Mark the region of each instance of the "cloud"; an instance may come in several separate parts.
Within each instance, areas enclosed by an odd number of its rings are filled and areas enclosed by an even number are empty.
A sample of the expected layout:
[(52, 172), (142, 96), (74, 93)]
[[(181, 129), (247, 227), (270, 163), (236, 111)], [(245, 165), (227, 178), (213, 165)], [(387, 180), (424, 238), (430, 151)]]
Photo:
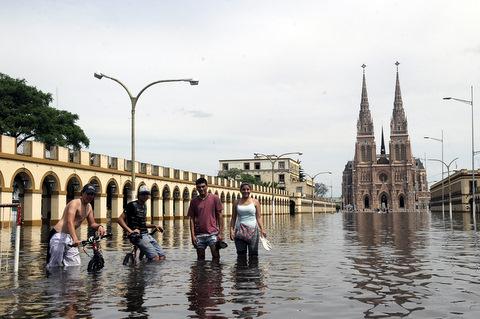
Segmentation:
[(208, 118), (213, 116), (213, 114), (199, 110), (191, 109), (193, 110), (182, 108), (181, 107), (180, 112), (186, 115), (189, 115), (195, 118)]

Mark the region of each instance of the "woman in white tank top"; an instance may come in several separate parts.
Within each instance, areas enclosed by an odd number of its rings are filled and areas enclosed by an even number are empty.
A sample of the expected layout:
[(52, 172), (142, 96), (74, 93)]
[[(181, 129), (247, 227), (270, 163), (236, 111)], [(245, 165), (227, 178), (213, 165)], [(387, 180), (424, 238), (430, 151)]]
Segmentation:
[(259, 201), (251, 197), (250, 198), (251, 187), (249, 183), (241, 183), (240, 191), (243, 197), (233, 202), (233, 211), (230, 223), (230, 239), (235, 241), (235, 244), (238, 256), (244, 256), (248, 253), (249, 256), (258, 256), (258, 247), (259, 235), (266, 237), (266, 233), (263, 226), (261, 211)]

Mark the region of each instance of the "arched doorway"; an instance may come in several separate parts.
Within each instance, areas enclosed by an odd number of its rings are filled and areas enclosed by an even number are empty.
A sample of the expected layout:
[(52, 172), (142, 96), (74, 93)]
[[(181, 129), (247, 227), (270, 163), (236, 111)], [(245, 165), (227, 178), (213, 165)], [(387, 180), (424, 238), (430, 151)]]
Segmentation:
[(150, 205), (151, 217), (151, 223), (155, 223), (154, 222), (159, 216), (159, 208), (160, 194), (158, 186), (154, 184), (151, 189), (151, 197), (150, 201), (151, 201)]
[(55, 192), (56, 199), (56, 203), (58, 203), (58, 185), (57, 178), (52, 174), (48, 174), (44, 179), (42, 183), (42, 188), (41, 211), (41, 215), (42, 225), (49, 225), (51, 219), (53, 206), (52, 208), (52, 200)]
[(380, 197), (380, 206), (382, 211), (384, 211), (388, 210), (388, 198), (387, 194), (383, 193), (382, 193)]
[(405, 208), (405, 200), (403, 195), (400, 195), (399, 198), (399, 208)]
[(370, 209), (370, 200), (368, 195), (367, 194), (364, 198), (364, 208), (366, 209)]
[(29, 213), (32, 214), (32, 211), (28, 212), (27, 213), (27, 209), (32, 209), (31, 207), (29, 208), (26, 207), (26, 198), (28, 195), (29, 189), (31, 189), (31, 185), (30, 176), (22, 171), (16, 175), (13, 181), (12, 203), (18, 203), (23, 207), (23, 212), (21, 216), (22, 222), (24, 221), (25, 214)]
[(80, 194), (81, 186), (80, 179), (79, 177), (75, 175), (70, 177), (67, 183), (67, 187), (66, 188), (67, 192), (66, 197), (66, 203), (70, 202), (72, 200), (77, 196), (77, 198)]
[(182, 194), (183, 200), (183, 217), (187, 217), (190, 201), (190, 195), (189, 191), (187, 187), (185, 187), (183, 191), (183, 196)]
[(170, 216), (170, 212), (171, 206), (170, 208), (171, 194), (168, 185), (165, 185), (165, 186), (162, 191), (163, 204), (162, 211), (162, 215), (163, 217), (168, 216)]
[(112, 218), (112, 212), (115, 208), (116, 213), (118, 210), (119, 199), (117, 195), (118, 190), (118, 186), (114, 180), (111, 180), (107, 185), (106, 192), (107, 196), (106, 201), (106, 206), (107, 212), (106, 217), (108, 222), (110, 222)]
[(175, 216), (179, 216), (181, 215), (180, 210), (180, 206), (181, 194), (179, 189), (177, 186), (174, 188), (173, 195), (173, 214), (175, 218)]
[(131, 190), (132, 186), (130, 182), (126, 182), (122, 190), (123, 200), (122, 207), (124, 210), (126, 206), (129, 201), (129, 195), (131, 194)]

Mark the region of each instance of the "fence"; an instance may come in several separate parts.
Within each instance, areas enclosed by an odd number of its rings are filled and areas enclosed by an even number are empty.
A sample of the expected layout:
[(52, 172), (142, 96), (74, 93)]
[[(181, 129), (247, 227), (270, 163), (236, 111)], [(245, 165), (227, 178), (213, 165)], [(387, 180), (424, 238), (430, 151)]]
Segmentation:
[[(14, 241), (14, 272), (18, 273), (19, 260), (20, 242), (21, 220), (21, 204), (0, 204), (0, 229), (3, 229), (0, 233), (0, 271), (8, 271), (9, 267), (9, 260), (11, 257), (11, 245)], [(4, 229), (10, 229), (10, 232), (5, 231)]]

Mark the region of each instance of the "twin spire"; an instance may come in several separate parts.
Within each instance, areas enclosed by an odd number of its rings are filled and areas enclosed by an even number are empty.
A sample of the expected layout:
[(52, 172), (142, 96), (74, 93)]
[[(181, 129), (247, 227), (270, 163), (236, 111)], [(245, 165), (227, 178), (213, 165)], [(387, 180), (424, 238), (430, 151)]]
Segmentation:
[[(408, 134), (408, 127), (403, 105), (400, 86), (398, 67), (400, 63), (398, 61), (395, 63), (396, 67), (396, 80), (395, 91), (394, 106), (390, 126), (391, 135), (395, 135)], [(374, 135), (373, 123), (369, 106), (366, 84), (365, 73), (366, 64), (362, 64), (363, 71), (362, 88), (361, 100), (359, 116), (357, 123), (357, 135)], [(383, 139), (383, 127), (382, 129), (382, 141)]]

